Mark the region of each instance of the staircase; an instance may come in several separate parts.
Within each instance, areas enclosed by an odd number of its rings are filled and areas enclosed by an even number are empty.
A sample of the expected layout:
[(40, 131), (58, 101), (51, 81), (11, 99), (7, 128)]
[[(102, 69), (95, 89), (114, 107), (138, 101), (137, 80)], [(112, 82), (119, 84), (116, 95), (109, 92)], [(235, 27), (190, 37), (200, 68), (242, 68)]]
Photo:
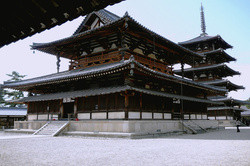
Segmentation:
[(56, 136), (64, 129), (68, 126), (69, 122), (61, 121), (52, 121), (48, 122), (34, 133), (33, 135), (43, 135)]
[(188, 132), (192, 132), (190, 133), (194, 134), (207, 132), (206, 130), (197, 124), (193, 121), (189, 120), (185, 120), (187, 121), (182, 121), (182, 124), (187, 131), (188, 129)]

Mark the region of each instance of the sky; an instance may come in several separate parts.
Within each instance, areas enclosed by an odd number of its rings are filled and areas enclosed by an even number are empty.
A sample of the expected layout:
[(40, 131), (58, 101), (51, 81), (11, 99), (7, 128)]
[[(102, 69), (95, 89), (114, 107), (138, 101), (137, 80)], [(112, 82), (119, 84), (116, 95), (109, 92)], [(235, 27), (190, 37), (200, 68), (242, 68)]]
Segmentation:
[[(249, 41), (250, 33), (250, 0), (244, 0), (192, 0), (125, 0), (125, 1), (105, 8), (119, 16), (123, 16), (127, 10), (130, 16), (146, 27), (160, 35), (176, 43), (194, 38), (200, 35), (201, 31), (200, 18), (200, 7), (202, 2), (204, 9), (207, 34), (213, 36), (219, 34), (227, 42), (234, 47), (232, 49), (228, 49), (226, 52), (237, 59), (237, 61), (229, 63), (228, 65), (235, 70), (240, 72), (242, 75), (226, 78), (238, 85), (242, 85), (247, 89), (234, 92), (230, 92), (228, 96), (238, 99), (245, 100), (250, 97), (250, 39)], [(26, 78), (31, 78), (50, 74), (56, 72), (56, 57), (52, 55), (36, 51), (31, 50), (30, 46), (33, 42), (38, 43), (44, 43), (53, 41), (67, 37), (73, 34), (84, 18), (82, 16), (72, 21), (69, 21), (61, 25), (16, 42), (0, 48), (0, 84), (9, 79), (6, 75), (14, 71), (16, 71), (23, 75), (27, 75)], [(68, 60), (62, 58), (60, 71), (68, 70)]]

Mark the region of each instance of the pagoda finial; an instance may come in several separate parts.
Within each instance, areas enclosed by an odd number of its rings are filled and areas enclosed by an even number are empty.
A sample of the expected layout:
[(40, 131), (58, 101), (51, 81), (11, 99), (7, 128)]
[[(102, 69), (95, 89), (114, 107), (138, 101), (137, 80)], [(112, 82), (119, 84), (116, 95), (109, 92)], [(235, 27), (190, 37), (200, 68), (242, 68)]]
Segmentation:
[(201, 4), (201, 29), (202, 31), (201, 36), (206, 36), (207, 35), (206, 30), (205, 20), (203, 8), (202, 3)]
[(129, 15), (127, 10), (124, 15), (124, 16), (128, 16)]

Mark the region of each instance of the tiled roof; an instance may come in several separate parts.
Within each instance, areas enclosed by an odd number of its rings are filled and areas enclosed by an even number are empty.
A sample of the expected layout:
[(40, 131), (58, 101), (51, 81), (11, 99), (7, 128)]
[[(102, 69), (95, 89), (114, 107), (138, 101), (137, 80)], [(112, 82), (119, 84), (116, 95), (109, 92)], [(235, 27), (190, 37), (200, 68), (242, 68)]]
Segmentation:
[[(230, 72), (230, 75), (240, 75), (240, 73), (239, 72), (232, 69), (225, 64), (221, 63), (223, 64), (218, 64), (206, 66), (192, 68), (194, 67), (191, 68), (188, 68), (184, 69), (184, 71), (185, 73), (190, 72), (196, 71), (211, 70), (219, 68), (226, 70), (229, 74)], [(181, 74), (182, 70), (181, 72), (181, 68), (180, 70), (174, 70), (174, 73), (179, 74), (177, 75)]]
[[(44, 43), (34, 43), (31, 46), (32, 49), (36, 49), (50, 54), (57, 55), (58, 51), (57, 46), (59, 46), (67, 44), (72, 42), (76, 42), (79, 40), (84, 40), (84, 36), (85, 38), (86, 36), (97, 32), (103, 30), (110, 28), (112, 26), (116, 26), (124, 21), (128, 21), (127, 22), (132, 24), (137, 27), (140, 31), (143, 31), (150, 34), (156, 38), (165, 45), (169, 45), (173, 47), (176, 51), (182, 53), (179, 55), (189, 55), (193, 56), (197, 58), (202, 58), (203, 56), (188, 49), (180, 45), (175, 43), (160, 35), (152, 31), (139, 23), (127, 14), (124, 15), (124, 16), (120, 18), (115, 21), (108, 23), (102, 26), (78, 33), (69, 37), (58, 40), (52, 42)], [(191, 63), (191, 61), (185, 60), (187, 61), (183, 63)], [(66, 58), (69, 58), (65, 56), (60, 55)], [(186, 58), (181, 58), (184, 59)]]
[(26, 116), (27, 112), (27, 108), (23, 108), (9, 107), (0, 107), (0, 116)]
[(201, 53), (201, 54), (206, 55), (211, 57), (215, 55), (218, 55), (219, 53), (219, 56), (223, 56), (225, 58), (229, 60), (227, 61), (236, 61), (236, 59), (231, 56), (224, 51), (224, 49), (220, 48), (218, 49), (206, 52)]
[(74, 33), (73, 35), (75, 35), (80, 32), (86, 23), (93, 14), (97, 15), (104, 23), (105, 24), (111, 23), (119, 19), (120, 17), (112, 13), (107, 10), (103, 9), (100, 9), (102, 10), (91, 12), (93, 13), (88, 14), (77, 29)]
[(239, 100), (231, 98), (223, 97), (225, 98), (219, 98), (211, 99), (212, 101), (227, 102), (238, 104), (243, 105), (250, 105), (250, 102), (241, 100)]
[(188, 101), (198, 102), (210, 104), (223, 104), (219, 102), (215, 102), (207, 99), (203, 99), (185, 96), (184, 96), (157, 91), (146, 89), (139, 88), (126, 85), (125, 86), (109, 87), (100, 88), (90, 89), (75, 91), (65, 92), (59, 93), (47, 94), (43, 95), (26, 97), (18, 100), (12, 101), (13, 102), (23, 103), (24, 102), (46, 101), (49, 100), (57, 100), (65, 98), (72, 98), (83, 97), (100, 95), (109, 94), (127, 91), (127, 90), (131, 90), (157, 96), (180, 99)]
[(224, 41), (220, 35), (212, 36), (205, 35), (201, 35), (199, 36), (194, 38), (190, 40), (182, 42), (180, 42), (177, 44), (183, 45), (187, 45), (192, 44), (199, 43), (207, 41), (215, 40), (219, 40), (223, 43), (225, 44), (225, 48), (232, 48), (232, 46), (228, 44), (228, 43)]
[(178, 77), (163, 73), (153, 70), (143, 65), (136, 61), (135, 61), (133, 57), (129, 57), (131, 58), (128, 60), (102, 65), (87, 68), (83, 69), (79, 69), (68, 71), (53, 74), (45, 76), (29, 79), (20, 81), (12, 82), (4, 82), (3, 88), (12, 88), (14, 89), (20, 86), (32, 86), (37, 85), (50, 84), (54, 83), (67, 81), (75, 79), (83, 79), (83, 77), (91, 76), (92, 77), (98, 76), (98, 74), (105, 72), (120, 72), (120, 69), (132, 63), (136, 64), (139, 68), (144, 70), (151, 74), (155, 77), (161, 77), (162, 79), (166, 79), (175, 82), (185, 84), (189, 86), (193, 86), (197, 88), (212, 90), (212, 91), (227, 92), (227, 90), (216, 87), (215, 86), (207, 85)]
[(241, 108), (235, 107), (221, 106), (219, 107), (208, 107), (207, 109), (208, 111), (217, 110), (237, 110), (242, 112), (247, 110)]
[(218, 80), (204, 81), (200, 82), (208, 85), (213, 85), (218, 86), (222, 85), (223, 86), (227, 86), (225, 87), (230, 86), (231, 88), (232, 89), (245, 89), (243, 86), (239, 85), (237, 85), (228, 80), (224, 79), (216, 79)]

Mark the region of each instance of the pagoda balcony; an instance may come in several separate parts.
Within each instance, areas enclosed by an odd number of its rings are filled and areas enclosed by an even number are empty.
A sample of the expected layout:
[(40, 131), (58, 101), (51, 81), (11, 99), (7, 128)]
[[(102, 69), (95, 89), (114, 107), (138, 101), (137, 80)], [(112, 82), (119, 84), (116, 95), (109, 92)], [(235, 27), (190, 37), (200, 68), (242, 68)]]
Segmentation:
[[(94, 66), (112, 63), (121, 61), (123, 56), (122, 53), (122, 51), (115, 50), (111, 52), (105, 52), (97, 53), (85, 56), (76, 60), (70, 62), (69, 70), (78, 69), (82, 69)], [(169, 67), (169, 65), (159, 60), (151, 58), (146, 56), (132, 51), (127, 50), (125, 51), (124, 52), (124, 60), (128, 60), (129, 59), (131, 55), (133, 55), (136, 61), (147, 67), (156, 71), (162, 72), (168, 74), (173, 75), (173, 68), (171, 67)]]

